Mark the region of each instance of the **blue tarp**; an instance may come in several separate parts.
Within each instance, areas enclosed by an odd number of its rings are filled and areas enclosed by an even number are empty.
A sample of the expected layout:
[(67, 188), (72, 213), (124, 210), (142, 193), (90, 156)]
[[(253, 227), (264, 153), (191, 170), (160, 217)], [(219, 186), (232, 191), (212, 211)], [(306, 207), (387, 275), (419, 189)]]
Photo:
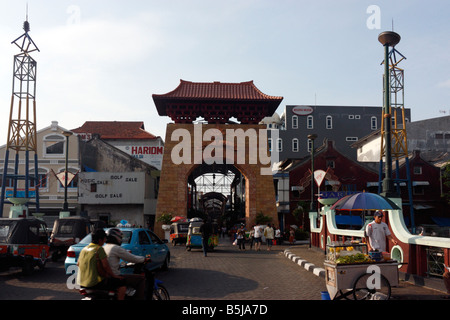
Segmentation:
[(86, 172), (97, 172), (97, 170), (95, 170), (85, 165), (84, 164), (84, 168)]
[(349, 225), (353, 225), (362, 226), (363, 224), (362, 220), (360, 216), (341, 215), (336, 215), (335, 218), (336, 224)]
[(434, 222), (438, 225), (442, 227), (450, 227), (450, 218), (442, 217), (431, 217)]

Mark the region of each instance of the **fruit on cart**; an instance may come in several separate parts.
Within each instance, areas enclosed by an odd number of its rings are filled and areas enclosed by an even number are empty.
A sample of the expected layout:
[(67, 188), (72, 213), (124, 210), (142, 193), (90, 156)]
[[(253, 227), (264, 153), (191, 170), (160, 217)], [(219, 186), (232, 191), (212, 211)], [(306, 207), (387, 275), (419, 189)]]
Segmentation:
[(357, 254), (349, 255), (342, 255), (335, 261), (339, 264), (347, 264), (354, 263), (371, 262), (371, 259), (366, 255), (362, 253), (355, 253)]

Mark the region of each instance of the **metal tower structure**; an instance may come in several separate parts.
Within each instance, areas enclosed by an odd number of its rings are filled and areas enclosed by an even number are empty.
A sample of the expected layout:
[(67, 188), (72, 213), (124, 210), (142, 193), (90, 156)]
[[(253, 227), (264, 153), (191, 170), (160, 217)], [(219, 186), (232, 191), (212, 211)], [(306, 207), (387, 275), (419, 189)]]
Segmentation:
[[(2, 181), (1, 199), (0, 208), (0, 216), (3, 216), (3, 208), (5, 203), (11, 203), (11, 198), (23, 198), (22, 204), (26, 206), (31, 203), (31, 198), (35, 198), (36, 212), (39, 212), (38, 171), (38, 167), (36, 129), (36, 71), (37, 63), (29, 54), (39, 50), (29, 34), (30, 29), (30, 25), (27, 18), (23, 25), (25, 33), (11, 42), (20, 49), (20, 53), (14, 56), (13, 69), (13, 78), (9, 122), (8, 132)], [(14, 173), (9, 173), (8, 168), (10, 152), (15, 152)], [(25, 168), (23, 173), (19, 173), (19, 154), (25, 154)], [(34, 162), (35, 174), (30, 176), (29, 164), (30, 162), (30, 152), (34, 152)], [(34, 181), (35, 190), (30, 190), (30, 181)], [(11, 186), (12, 190), (6, 194), (6, 186)], [(21, 185), (17, 182), (24, 181)]]
[[(382, 158), (385, 157), (386, 161), (384, 179), (391, 179), (391, 184), (387, 185), (383, 184), (383, 192), (389, 195), (395, 195), (400, 196), (400, 185), (403, 181), (407, 183), (409, 201), (403, 204), (410, 206), (411, 224), (413, 231), (415, 227), (414, 220), (414, 214), (412, 202), (412, 191), (407, 142), (407, 137), (404, 104), (404, 70), (399, 67), (399, 63), (407, 58), (395, 49), (395, 45), (400, 41), (400, 36), (394, 32), (384, 32), (379, 35), (379, 40), (385, 48), (385, 58), (382, 63), (385, 67), (383, 95), (384, 95), (384, 107), (382, 113), (382, 118), (381, 133), (380, 172), (379, 194), (382, 186), (381, 182), (383, 163)], [(406, 171), (406, 179), (401, 179), (399, 171), (399, 161), (403, 158), (405, 159)], [(395, 160), (396, 166), (396, 171), (395, 178), (392, 178), (392, 161)], [(398, 120), (400, 115), (402, 120), (401, 125)], [(392, 46), (389, 52), (389, 46)]]

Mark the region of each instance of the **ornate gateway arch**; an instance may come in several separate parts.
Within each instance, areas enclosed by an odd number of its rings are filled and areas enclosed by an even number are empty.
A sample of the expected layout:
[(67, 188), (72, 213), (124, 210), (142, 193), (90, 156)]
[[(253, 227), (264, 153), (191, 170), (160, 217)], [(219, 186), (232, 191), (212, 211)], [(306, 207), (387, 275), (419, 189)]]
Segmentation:
[[(196, 83), (181, 80), (180, 85), (174, 90), (165, 94), (154, 94), (153, 99), (160, 116), (169, 116), (174, 122), (167, 125), (164, 152), (156, 212), (156, 219), (164, 213), (169, 213), (175, 216), (186, 216), (190, 194), (188, 183), (191, 174), (198, 171), (201, 166), (232, 166), (235, 172), (239, 172), (245, 181), (242, 194), (245, 200), (245, 218), (248, 227), (255, 222), (256, 214), (260, 212), (267, 216), (271, 216), (274, 222), (277, 221), (277, 213), (270, 155), (267, 146), (267, 133), (265, 125), (258, 124), (264, 117), (273, 115), (283, 98), (266, 95), (256, 88), (252, 81), (239, 83)], [(161, 233), (161, 223), (155, 223), (155, 232)], [(193, 123), (202, 117), (205, 123)], [(231, 117), (238, 121), (230, 121)]]

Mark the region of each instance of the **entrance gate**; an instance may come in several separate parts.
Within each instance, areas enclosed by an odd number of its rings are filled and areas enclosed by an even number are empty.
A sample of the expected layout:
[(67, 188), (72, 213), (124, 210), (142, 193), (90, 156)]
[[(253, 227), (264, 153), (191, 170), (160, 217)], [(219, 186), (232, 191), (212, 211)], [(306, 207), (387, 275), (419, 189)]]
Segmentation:
[[(245, 179), (245, 220), (248, 227), (254, 223), (257, 213), (272, 217), (272, 221), (277, 222), (277, 213), (273, 180), (271, 168), (270, 154), (267, 148), (267, 134), (265, 125), (258, 124), (264, 117), (273, 115), (283, 98), (265, 95), (255, 87), (252, 81), (240, 83), (195, 83), (182, 80), (176, 89), (166, 94), (152, 96), (160, 116), (170, 116), (174, 122), (167, 125), (163, 160), (161, 172), (156, 213), (156, 219), (164, 213), (169, 213), (175, 216), (187, 216), (188, 191), (187, 184), (189, 175), (200, 166), (204, 164), (229, 164), (238, 169)], [(155, 223), (155, 232), (162, 236), (161, 223)], [(203, 118), (205, 123), (193, 124), (199, 118)], [(236, 122), (229, 119), (235, 118)]]

